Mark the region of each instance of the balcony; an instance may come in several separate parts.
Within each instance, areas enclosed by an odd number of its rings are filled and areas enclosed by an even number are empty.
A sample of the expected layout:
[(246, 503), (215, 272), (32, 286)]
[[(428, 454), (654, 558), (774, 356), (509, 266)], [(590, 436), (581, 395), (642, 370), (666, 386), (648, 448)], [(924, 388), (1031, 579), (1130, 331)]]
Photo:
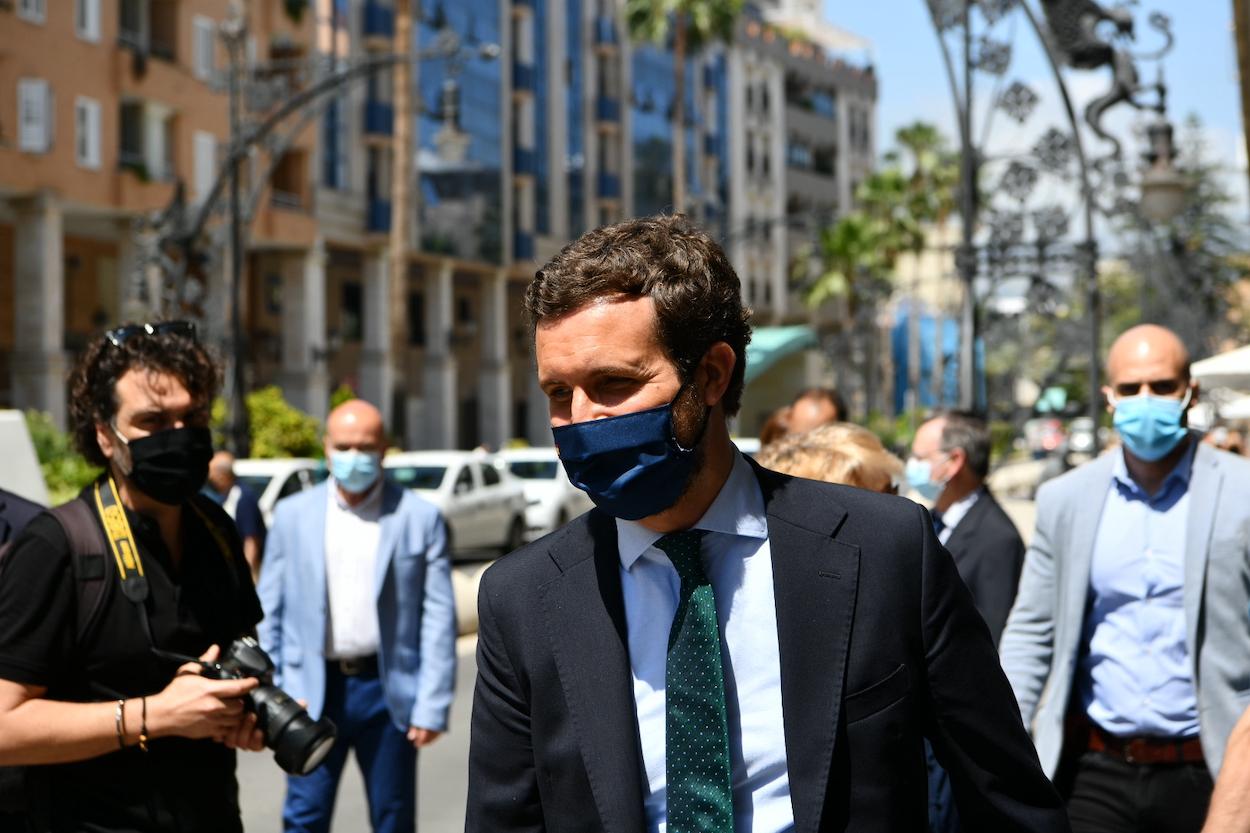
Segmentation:
[(609, 16), (601, 15), (595, 19), (595, 45), (602, 47), (615, 47), (618, 43), (618, 37), (615, 19)]
[(535, 256), (535, 242), (533, 234), (529, 232), (521, 230), (517, 230), (514, 234), (514, 249), (513, 256), (515, 261), (532, 261)]
[(363, 9), (363, 31), (365, 37), (388, 38), (393, 37), (394, 29), (394, 14), (393, 9), (374, 0), (366, 0)]
[(391, 222), (391, 201), (375, 197), (371, 197), (368, 202), (366, 226), (367, 231), (377, 233), (389, 233)]
[(600, 199), (619, 199), (621, 196), (621, 183), (619, 175), (601, 171), (598, 175), (597, 186), (598, 184), (597, 192)]
[(532, 176), (537, 174), (537, 159), (536, 152), (532, 149), (519, 146), (514, 147), (514, 155), (513, 162), (514, 174), (519, 175)]
[(393, 106), (388, 102), (372, 100), (367, 100), (365, 105), (364, 128), (366, 135), (389, 136), (393, 133)]
[(513, 63), (513, 90), (520, 91), (535, 92), (536, 81), (534, 65), (517, 61)]
[(620, 119), (620, 100), (606, 95), (599, 95), (596, 100), (596, 117), (597, 121), (607, 123), (619, 123)]

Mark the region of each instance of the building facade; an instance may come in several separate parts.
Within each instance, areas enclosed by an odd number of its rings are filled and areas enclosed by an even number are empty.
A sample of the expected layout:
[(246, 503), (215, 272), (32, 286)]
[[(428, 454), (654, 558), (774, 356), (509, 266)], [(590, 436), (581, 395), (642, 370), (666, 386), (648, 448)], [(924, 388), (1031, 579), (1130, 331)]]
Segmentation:
[[(391, 226), (393, 97), (391, 72), (375, 72), (315, 99), (253, 150), (242, 169), (246, 228), (243, 290), (235, 304), (229, 291), (223, 200), (216, 205), (207, 239), (205, 337), (225, 351), (228, 313), (236, 309), (245, 321), (247, 386), (279, 384), (292, 405), (324, 418), (331, 392), (342, 384), (384, 407), (392, 430), (407, 447), (497, 447), (516, 437), (549, 444), (545, 398), (537, 388), (521, 298), (535, 268), (577, 235), (600, 224), (671, 209), (674, 69), (671, 52), (629, 41), (620, 0), (426, 0), (414, 25), (412, 218), (403, 292), (392, 288), (386, 241)], [(180, 181), (192, 203), (208, 198), (230, 141), (226, 83), (229, 60), (217, 27), (228, 15), (229, 0), (17, 0), (0, 14), (0, 193), (0, 406), (35, 407), (65, 419), (65, 376), (73, 355), (93, 333), (114, 322), (151, 316), (162, 300), (158, 276), (136, 269), (135, 220), (168, 206)], [(790, 290), (789, 271), (804, 233), (791, 221), (844, 211), (873, 160), (876, 82), (870, 69), (855, 69), (749, 13), (735, 41), (690, 57), (685, 68), (687, 211), (725, 242), (761, 325), (816, 323)], [(284, 0), (248, 0), (244, 61), (244, 117), (253, 124), (328, 73), (392, 52), (395, 21), (391, 0), (310, 0), (297, 15)], [(425, 56), (450, 29), (464, 48), (452, 59)], [(392, 332), (394, 298), (404, 298), (402, 332)], [(807, 360), (803, 382), (823, 373)]]

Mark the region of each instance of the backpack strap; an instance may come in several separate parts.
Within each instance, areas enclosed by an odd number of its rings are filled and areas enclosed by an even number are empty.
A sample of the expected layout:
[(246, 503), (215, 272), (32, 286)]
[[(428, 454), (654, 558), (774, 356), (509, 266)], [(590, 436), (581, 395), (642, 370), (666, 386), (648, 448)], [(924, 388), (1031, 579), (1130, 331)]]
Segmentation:
[(71, 557), (71, 566), (77, 584), (77, 624), (76, 643), (81, 645), (89, 630), (98, 618), (111, 572), (106, 554), (108, 546), (96, 517), (96, 512), (83, 496), (49, 510), (60, 524), (68, 539)]

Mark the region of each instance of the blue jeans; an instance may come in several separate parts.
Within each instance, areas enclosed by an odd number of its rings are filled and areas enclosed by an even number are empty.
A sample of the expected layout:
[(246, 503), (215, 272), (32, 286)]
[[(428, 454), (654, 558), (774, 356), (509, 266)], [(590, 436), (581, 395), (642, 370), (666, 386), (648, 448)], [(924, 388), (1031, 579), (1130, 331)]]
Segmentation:
[(925, 745), (926, 760), (928, 771), (929, 813), (929, 833), (960, 833), (961, 827), (948, 774), (939, 764), (927, 739)]
[(386, 706), (382, 684), (376, 673), (370, 675), (344, 676), (335, 663), (327, 663), (325, 715), (334, 722), (338, 730), (335, 746), (320, 767), (306, 776), (288, 776), (288, 786), (283, 816), (286, 833), (328, 833), (334, 808), (338, 784), (350, 748), (354, 748), (366, 788), (372, 828), (375, 833), (415, 833), (416, 750), (405, 734), (394, 726)]

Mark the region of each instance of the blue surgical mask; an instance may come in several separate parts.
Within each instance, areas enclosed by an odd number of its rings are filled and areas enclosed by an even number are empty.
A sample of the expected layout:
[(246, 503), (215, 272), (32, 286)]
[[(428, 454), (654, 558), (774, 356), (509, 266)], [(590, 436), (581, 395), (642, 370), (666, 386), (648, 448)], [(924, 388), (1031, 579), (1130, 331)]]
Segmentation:
[(1191, 388), (1181, 400), (1168, 397), (1157, 397), (1146, 394), (1120, 399), (1113, 402), (1114, 410), (1113, 424), (1123, 441), (1126, 449), (1134, 456), (1143, 461), (1152, 462), (1167, 456), (1187, 436), (1188, 430), (1183, 423), (1183, 416), (1191, 398)]
[(911, 457), (906, 463), (904, 475), (908, 485), (926, 500), (933, 501), (939, 497), (945, 486), (945, 482), (937, 482), (932, 479), (932, 465), (929, 461)]
[(363, 493), (373, 486), (380, 474), (380, 455), (376, 452), (367, 452), (354, 449), (331, 452), (330, 459), (330, 471), (334, 479), (343, 490), (352, 494)]
[(627, 520), (636, 520), (657, 514), (673, 506), (682, 495), (693, 475), (697, 461), (696, 452), (702, 432), (691, 448), (683, 448), (675, 438), (672, 418), (673, 402), (664, 406), (608, 418), (586, 421), (553, 428), (553, 437), (561, 460), (571, 482), (586, 493), (598, 507), (615, 517)]

